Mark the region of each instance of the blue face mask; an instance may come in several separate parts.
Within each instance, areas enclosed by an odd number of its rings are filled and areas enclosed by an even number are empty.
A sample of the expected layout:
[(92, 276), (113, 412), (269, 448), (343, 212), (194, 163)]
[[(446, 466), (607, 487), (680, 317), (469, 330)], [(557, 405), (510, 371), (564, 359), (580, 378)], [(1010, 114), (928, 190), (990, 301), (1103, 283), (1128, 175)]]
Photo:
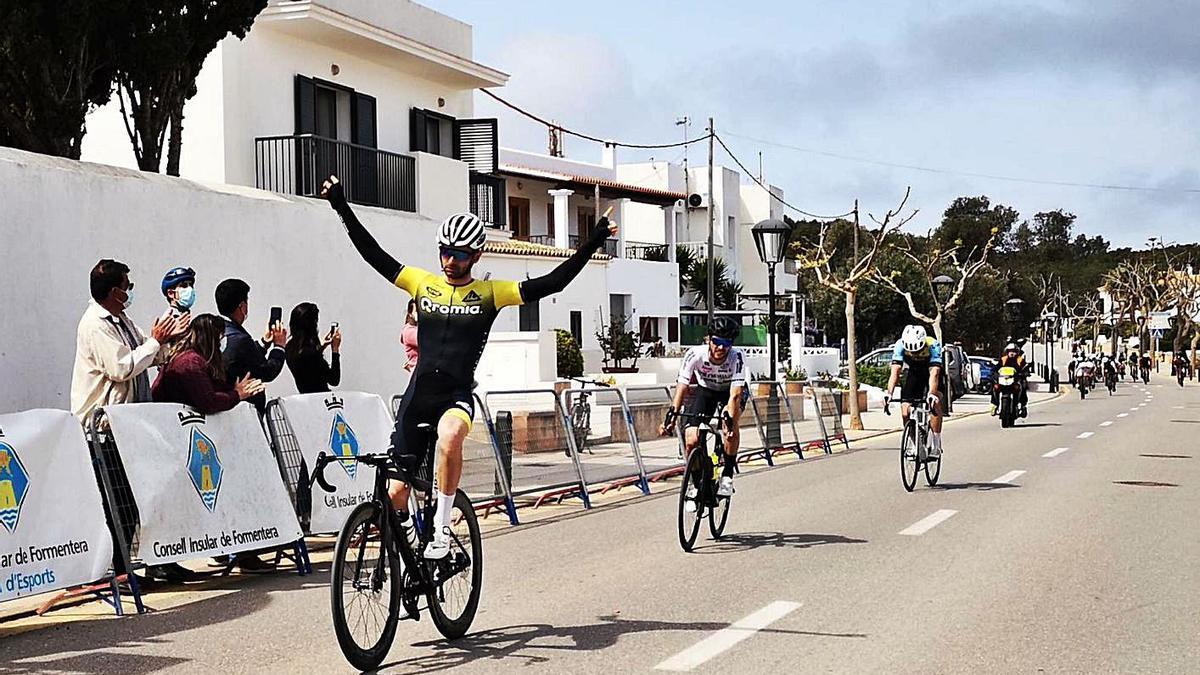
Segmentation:
[(178, 290), (175, 303), (181, 309), (185, 310), (189, 309), (194, 305), (195, 299), (195, 291), (194, 287), (185, 287)]

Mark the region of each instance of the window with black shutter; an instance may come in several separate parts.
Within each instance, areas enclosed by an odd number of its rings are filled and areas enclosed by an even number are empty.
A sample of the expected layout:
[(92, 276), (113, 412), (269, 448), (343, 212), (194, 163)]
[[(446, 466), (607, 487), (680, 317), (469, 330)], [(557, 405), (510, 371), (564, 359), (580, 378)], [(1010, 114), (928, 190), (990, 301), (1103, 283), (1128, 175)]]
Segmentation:
[(581, 311), (572, 310), (569, 315), (570, 331), (577, 345), (582, 349), (583, 344), (582, 323), (582, 315)]
[(410, 151), (415, 152), (425, 152), (453, 158), (455, 153), (454, 142), (454, 118), (434, 111), (414, 107), (410, 111)]
[(519, 307), (519, 330), (523, 332), (535, 332), (540, 330), (539, 302), (521, 304)]

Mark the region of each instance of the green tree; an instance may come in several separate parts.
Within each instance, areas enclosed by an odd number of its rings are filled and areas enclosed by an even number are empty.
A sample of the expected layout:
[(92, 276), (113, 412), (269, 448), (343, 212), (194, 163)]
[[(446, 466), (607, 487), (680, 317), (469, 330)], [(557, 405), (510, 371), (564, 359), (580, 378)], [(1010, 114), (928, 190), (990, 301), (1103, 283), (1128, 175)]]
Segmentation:
[(944, 252), (956, 247), (964, 252), (969, 251), (982, 251), (990, 243), (994, 246), (1000, 241), (1007, 240), (1019, 217), (1018, 212), (1013, 208), (1000, 204), (992, 205), (987, 196), (957, 197), (944, 212), (941, 223), (933, 233), (933, 244)]
[[(739, 297), (743, 289), (741, 284), (732, 281), (729, 277), (728, 266), (723, 258), (714, 258), (713, 263), (715, 301), (713, 305), (713, 309), (739, 309)], [(707, 293), (708, 267), (706, 258), (697, 260), (694, 265), (688, 283), (688, 288), (706, 309), (709, 305)]]
[(129, 19), (127, 0), (59, 0), (52, 2), (6, 0), (0, 3), (0, 143), (25, 150), (75, 159), (79, 158), (87, 113), (110, 100), (116, 56), (124, 50), (130, 38), (126, 25)]
[(125, 29), (132, 37), (132, 47), (121, 54), (117, 74), (118, 92), (128, 134), (140, 169), (156, 172), (160, 170), (164, 140), (170, 127), (167, 174), (178, 175), (181, 155), (184, 105), (196, 92), (196, 79), (206, 58), (222, 39), (231, 34), (241, 39), (248, 33), (255, 18), (267, 5), (267, 0), (130, 0), (132, 21)]

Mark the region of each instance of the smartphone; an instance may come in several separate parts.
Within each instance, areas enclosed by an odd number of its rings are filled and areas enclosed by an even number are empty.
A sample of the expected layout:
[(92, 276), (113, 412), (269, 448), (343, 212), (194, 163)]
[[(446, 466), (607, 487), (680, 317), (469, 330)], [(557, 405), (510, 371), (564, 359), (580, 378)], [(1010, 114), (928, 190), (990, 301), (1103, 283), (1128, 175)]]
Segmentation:
[(332, 337), (333, 334), (338, 330), (339, 324), (338, 322), (332, 322), (330, 328), (329, 335)]
[(282, 318), (282, 307), (271, 307), (270, 314), (270, 318), (269, 327), (272, 328), (281, 322)]

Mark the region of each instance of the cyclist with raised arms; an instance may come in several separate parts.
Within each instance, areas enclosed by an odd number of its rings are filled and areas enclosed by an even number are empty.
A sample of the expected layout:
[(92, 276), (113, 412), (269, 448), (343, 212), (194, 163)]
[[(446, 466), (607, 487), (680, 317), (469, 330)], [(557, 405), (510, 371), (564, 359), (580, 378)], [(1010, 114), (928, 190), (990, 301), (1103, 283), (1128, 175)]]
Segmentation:
[[(690, 385), (696, 385), (691, 398), (682, 413), (688, 416), (685, 429), (685, 444), (688, 454), (697, 447), (700, 441), (698, 419), (690, 416), (713, 417), (720, 408), (723, 412), (725, 460), (722, 475), (718, 483), (717, 495), (724, 497), (733, 495), (733, 478), (736, 468), (739, 443), (739, 424), (748, 393), (744, 354), (732, 344), (740, 331), (740, 323), (728, 316), (716, 316), (708, 328), (707, 344), (693, 347), (684, 356), (679, 373), (673, 401), (659, 432), (664, 435), (673, 432), (675, 419)], [(695, 501), (688, 501), (684, 507), (691, 512), (696, 508)]]
[[(437, 431), (437, 454), (435, 482), (438, 491), (433, 540), (423, 555), (429, 559), (442, 559), (450, 550), (449, 528), (454, 499), (462, 473), (463, 443), (470, 430), (474, 412), (473, 394), (474, 374), (496, 316), (501, 308), (533, 302), (563, 290), (584, 268), (589, 259), (618, 228), (602, 217), (588, 237), (568, 259), (544, 276), (517, 282), (472, 278), (472, 267), (480, 259), (486, 238), (483, 222), (471, 213), (449, 215), (438, 230), (441, 275), (403, 264), (384, 251), (351, 211), (337, 176), (330, 176), (321, 189), (341, 219), (356, 250), (382, 277), (410, 294), (417, 303), (419, 358), (398, 411), (389, 449), (398, 464), (415, 474), (426, 460), (420, 425), (429, 424)], [(408, 486), (397, 483), (388, 488), (394, 508), (403, 512), (408, 504)]]
[(901, 338), (894, 345), (890, 376), (885, 393), (884, 404), (886, 409), (891, 400), (891, 394), (897, 385), (903, 365), (907, 365), (909, 370), (901, 391), (902, 419), (907, 422), (912, 402), (925, 400), (929, 403), (931, 436), (930, 455), (935, 458), (941, 456), (942, 405), (944, 374), (942, 346), (937, 340), (928, 336), (924, 328), (919, 325), (908, 325), (903, 331)]

